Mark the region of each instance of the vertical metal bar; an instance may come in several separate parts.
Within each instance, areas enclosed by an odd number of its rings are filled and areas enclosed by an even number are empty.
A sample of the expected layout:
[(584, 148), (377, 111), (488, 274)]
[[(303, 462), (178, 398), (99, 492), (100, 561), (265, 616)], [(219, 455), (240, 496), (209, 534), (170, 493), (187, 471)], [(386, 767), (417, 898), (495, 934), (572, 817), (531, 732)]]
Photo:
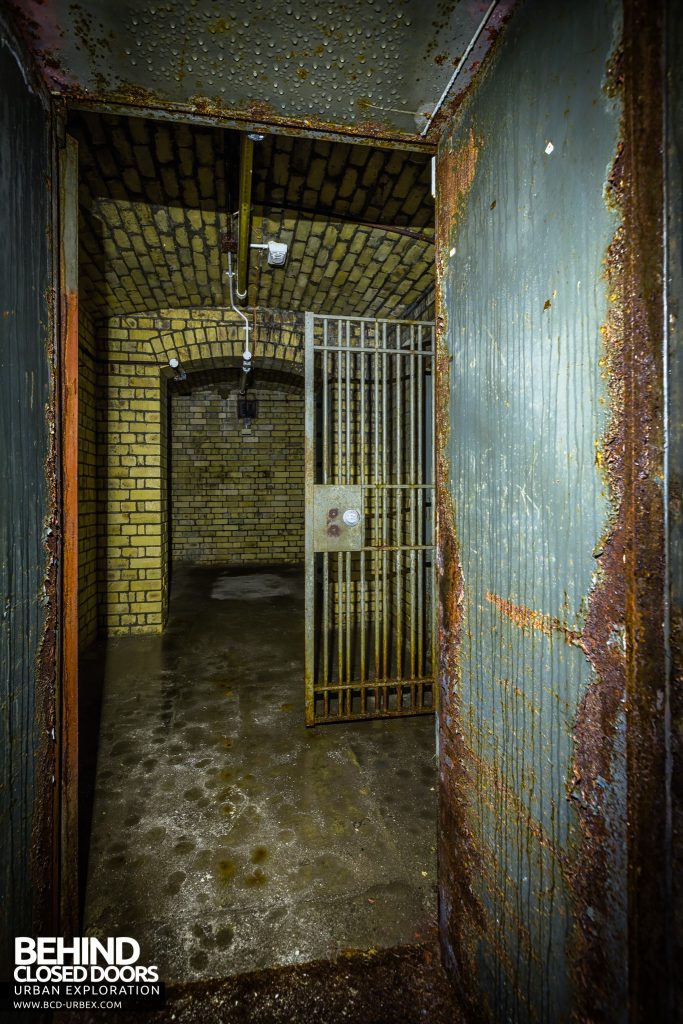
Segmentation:
[(351, 369), (350, 361), (351, 359), (350, 342), (350, 323), (347, 319), (346, 325), (345, 379), (346, 421), (346, 468), (345, 481), (347, 485), (353, 483), (353, 471), (351, 451)]
[(342, 329), (342, 322), (338, 321), (336, 361), (337, 387), (337, 431), (336, 435), (337, 469), (336, 483), (340, 485), (343, 481), (343, 470), (342, 447), (343, 425), (342, 418), (343, 412), (342, 389), (342, 349), (341, 345)]
[[(416, 594), (416, 523), (415, 519), (416, 501), (416, 442), (415, 373), (417, 356), (415, 354), (415, 328), (411, 325), (410, 330), (409, 381), (409, 401), (410, 421), (409, 444), (410, 470), (409, 511), (409, 542), (411, 546), (410, 559), (410, 621), (409, 625), (410, 637), (409, 643), (410, 653), (410, 678), (415, 679)], [(414, 685), (411, 684), (411, 705), (415, 703)]]
[[(433, 695), (432, 703), (436, 710), (439, 705), (439, 692), (437, 670), (436, 590), (436, 568), (435, 564), (436, 540), (436, 508), (435, 467), (432, 460), (430, 476), (431, 482), (431, 547), (430, 554), (431, 568), (430, 572), (431, 586), (431, 674), (434, 680), (432, 689)], [(431, 427), (430, 452), (434, 453), (436, 446), (435, 419), (435, 327), (431, 326), (430, 392), (431, 398)]]
[[(343, 435), (342, 364), (342, 320), (337, 322), (336, 381), (336, 399), (337, 403), (336, 416), (336, 483), (340, 485), (343, 481), (343, 463), (342, 440)], [(336, 578), (337, 598), (337, 618), (335, 636), (337, 651), (337, 681), (340, 688), (344, 677), (343, 614), (343, 587), (342, 554), (340, 551), (337, 556)], [(338, 691), (338, 704), (337, 712), (340, 717), (342, 713), (342, 692), (341, 687)]]
[[(346, 680), (347, 684), (351, 683), (353, 673), (351, 661), (351, 616), (352, 612), (351, 591), (351, 551), (345, 551), (346, 571), (346, 670)], [(347, 691), (347, 697), (350, 701), (350, 691)]]
[(383, 679), (388, 679), (388, 612), (387, 559), (386, 555), (387, 539), (387, 513), (386, 504), (387, 456), (387, 365), (386, 322), (382, 326), (382, 372), (381, 376), (382, 394), (382, 421), (381, 460), (382, 464), (381, 483), (378, 492), (381, 496), (382, 506), (382, 531), (381, 538), (382, 552), (382, 625)]
[(402, 383), (402, 356), (400, 350), (400, 327), (396, 324), (395, 387), (395, 440), (396, 482), (397, 486), (395, 490), (396, 500), (395, 512), (396, 520), (395, 584), (396, 648), (396, 679), (402, 678), (403, 611), (402, 602), (402, 582), (403, 554), (401, 550), (403, 543), (403, 491), (401, 486), (403, 479), (402, 441), (404, 423), (404, 399)]
[(305, 380), (305, 722), (307, 726), (313, 726), (315, 715), (314, 675), (315, 651), (315, 623), (316, 619), (314, 603), (315, 593), (315, 562), (313, 528), (313, 505), (315, 462), (315, 416), (314, 393), (314, 315), (308, 311), (305, 316), (305, 347), (304, 358)]
[(342, 685), (344, 681), (344, 656), (343, 633), (343, 552), (337, 552), (337, 609), (338, 621), (336, 634), (337, 638), (337, 682), (339, 687), (338, 692), (338, 714), (341, 715), (343, 706), (343, 694)]
[[(423, 459), (423, 426), (424, 416), (423, 383), (425, 371), (425, 360), (423, 352), (422, 326), (418, 330), (418, 350), (417, 399), (417, 472), (420, 487), (417, 492), (417, 542), (421, 547), (424, 543), (424, 493), (425, 477)], [(424, 551), (420, 548), (417, 553), (418, 558), (417, 573), (418, 598), (417, 605), (417, 671), (420, 678), (424, 675), (423, 625), (424, 563), (425, 565)], [(418, 703), (421, 708), (423, 701), (423, 686), (420, 682), (418, 693)]]
[[(373, 559), (374, 580), (373, 601), (374, 629), (374, 669), (375, 679), (379, 679), (380, 673), (380, 584), (379, 565), (379, 504), (380, 412), (379, 384), (380, 376), (379, 329), (377, 322), (374, 323), (374, 340), (375, 346), (373, 362), (373, 393), (374, 397), (373, 408), (373, 425), (374, 429), (373, 460)], [(376, 691), (375, 700), (375, 706), (377, 710), (378, 695)]]
[[(351, 417), (351, 361), (350, 338), (350, 321), (346, 319), (345, 326), (345, 396), (345, 424), (346, 430), (345, 481), (348, 486), (353, 481), (354, 469), (352, 454)], [(349, 685), (352, 677), (351, 654), (351, 624), (352, 612), (351, 589), (351, 571), (350, 566), (351, 554), (347, 550), (345, 561), (346, 577), (345, 581), (346, 595), (346, 631), (346, 681)], [(347, 703), (351, 703), (350, 689), (344, 692)], [(351, 711), (349, 706), (346, 711)]]
[[(365, 514), (366, 482), (366, 446), (365, 442), (366, 420), (366, 402), (365, 397), (366, 377), (365, 324), (361, 321), (360, 337), (359, 370), (360, 404), (359, 430), (360, 462), (360, 476), (359, 481), (362, 487), (363, 505), (363, 514)], [(365, 713), (366, 653), (366, 627), (365, 562), (366, 554), (362, 549), (359, 560), (359, 603), (360, 625), (360, 655), (359, 678), (361, 689), (361, 713)]]
[(327, 689), (329, 682), (329, 569), (329, 552), (323, 552), (322, 556), (323, 562), (323, 592), (322, 603), (323, 635), (322, 639), (323, 643), (323, 668), (322, 679), (325, 690), (325, 700), (327, 700)]
[(329, 459), (329, 439), (328, 432), (329, 428), (328, 389), (328, 363), (327, 340), (327, 320), (323, 320), (323, 343), (324, 347), (322, 355), (322, 460), (322, 484), (328, 484)]
[[(329, 367), (327, 347), (328, 325), (327, 320), (323, 319), (323, 342), (324, 348), (322, 354), (322, 378), (321, 382), (322, 394), (322, 484), (328, 484), (330, 455), (329, 448)], [(327, 687), (329, 683), (329, 632), (330, 628), (329, 615), (329, 555), (327, 551), (322, 554), (323, 566), (322, 629), (323, 662), (324, 714), (327, 718), (329, 711), (329, 696)]]
[(248, 268), (250, 237), (252, 180), (253, 156), (253, 141), (244, 133), (240, 134), (239, 190), (238, 246), (237, 263), (237, 295), (243, 301), (247, 299), (248, 281)]

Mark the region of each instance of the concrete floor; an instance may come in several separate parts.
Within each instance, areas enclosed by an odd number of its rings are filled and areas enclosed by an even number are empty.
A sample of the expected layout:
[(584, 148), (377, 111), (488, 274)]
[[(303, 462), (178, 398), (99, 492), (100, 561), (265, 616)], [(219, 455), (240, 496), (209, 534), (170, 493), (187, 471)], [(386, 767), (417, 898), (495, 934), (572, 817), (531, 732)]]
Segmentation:
[(185, 566), (175, 571), (168, 627), (162, 636), (122, 638), (94, 646), (82, 660), (82, 685), (103, 675), (103, 696), (85, 914), (87, 935), (129, 935), (141, 942), (143, 963), (157, 963), (163, 981), (184, 981), (223, 977), (251, 970), (333, 956), (343, 950), (388, 947), (415, 942), (433, 932), (436, 919), (435, 871), (436, 779), (433, 717), (303, 727), (303, 574), (297, 567), (229, 571)]

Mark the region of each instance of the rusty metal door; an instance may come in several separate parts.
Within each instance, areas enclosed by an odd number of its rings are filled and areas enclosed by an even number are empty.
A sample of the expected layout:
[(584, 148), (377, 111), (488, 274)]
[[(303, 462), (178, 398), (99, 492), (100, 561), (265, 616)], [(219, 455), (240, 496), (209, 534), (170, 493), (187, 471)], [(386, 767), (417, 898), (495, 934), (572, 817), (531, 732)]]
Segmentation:
[(305, 335), (306, 449), (306, 724), (432, 713), (436, 707), (435, 658), (433, 428), (434, 325), (430, 322), (394, 321), (307, 314)]

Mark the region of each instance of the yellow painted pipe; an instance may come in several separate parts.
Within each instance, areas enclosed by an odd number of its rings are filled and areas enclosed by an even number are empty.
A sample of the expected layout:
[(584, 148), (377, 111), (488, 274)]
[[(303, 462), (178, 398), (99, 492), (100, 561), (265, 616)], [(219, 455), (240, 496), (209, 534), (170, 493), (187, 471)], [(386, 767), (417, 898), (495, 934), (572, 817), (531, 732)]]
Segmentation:
[(245, 302), (247, 298), (248, 280), (248, 265), (251, 225), (251, 201), (253, 157), (253, 141), (242, 133), (240, 141), (239, 196), (238, 215), (238, 249), (236, 293), (239, 302)]

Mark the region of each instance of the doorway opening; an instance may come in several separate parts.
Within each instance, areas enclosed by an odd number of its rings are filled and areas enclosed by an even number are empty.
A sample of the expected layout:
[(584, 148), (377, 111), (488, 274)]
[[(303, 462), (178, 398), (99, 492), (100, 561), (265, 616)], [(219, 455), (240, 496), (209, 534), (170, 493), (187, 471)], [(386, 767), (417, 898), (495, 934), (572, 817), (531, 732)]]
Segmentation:
[[(433, 660), (428, 625), (432, 612), (431, 439), (425, 424), (427, 378), (417, 364), (433, 351), (433, 210), (428, 159), (420, 154), (269, 135), (255, 148), (250, 239), (263, 248), (251, 254), (246, 305), (253, 361), (247, 388), (241, 371), (245, 323), (231, 308), (226, 278), (238, 203), (240, 146), (237, 132), (83, 112), (71, 117), (80, 165), (79, 566), (83, 926), (90, 935), (131, 934), (165, 980), (191, 981), (334, 956), (344, 950), (394, 947), (430, 938), (436, 927), (436, 779)], [(341, 677), (330, 676), (340, 696), (313, 696), (332, 723), (307, 728), (306, 637), (312, 626), (319, 663), (323, 633), (306, 592), (308, 562), (322, 594), (325, 561), (304, 543), (314, 528), (307, 499), (305, 424), (322, 438), (324, 389), (315, 383), (312, 416), (304, 401), (306, 312), (316, 315), (420, 324), (398, 340), (395, 370), (385, 370), (384, 428), (370, 388), (370, 361), (386, 359), (387, 345), (375, 343), (375, 355), (348, 354), (342, 404), (351, 433), (356, 396), (363, 395), (363, 458), (341, 457), (352, 485), (364, 487), (363, 466), (377, 465), (372, 488), (358, 503), (370, 517), (365, 546), (383, 547), (385, 564), (366, 550), (342, 555), (337, 612), (329, 604), (327, 627), (350, 644)], [(356, 666), (380, 658), (356, 695)], [(284, 264), (269, 263), (271, 240), (288, 250)], [(370, 454), (379, 441), (366, 425), (376, 423), (384, 456)], [(334, 589), (337, 569), (328, 567), (327, 584)], [(372, 651), (366, 628), (381, 639)], [(379, 506), (379, 489), (394, 494)]]

